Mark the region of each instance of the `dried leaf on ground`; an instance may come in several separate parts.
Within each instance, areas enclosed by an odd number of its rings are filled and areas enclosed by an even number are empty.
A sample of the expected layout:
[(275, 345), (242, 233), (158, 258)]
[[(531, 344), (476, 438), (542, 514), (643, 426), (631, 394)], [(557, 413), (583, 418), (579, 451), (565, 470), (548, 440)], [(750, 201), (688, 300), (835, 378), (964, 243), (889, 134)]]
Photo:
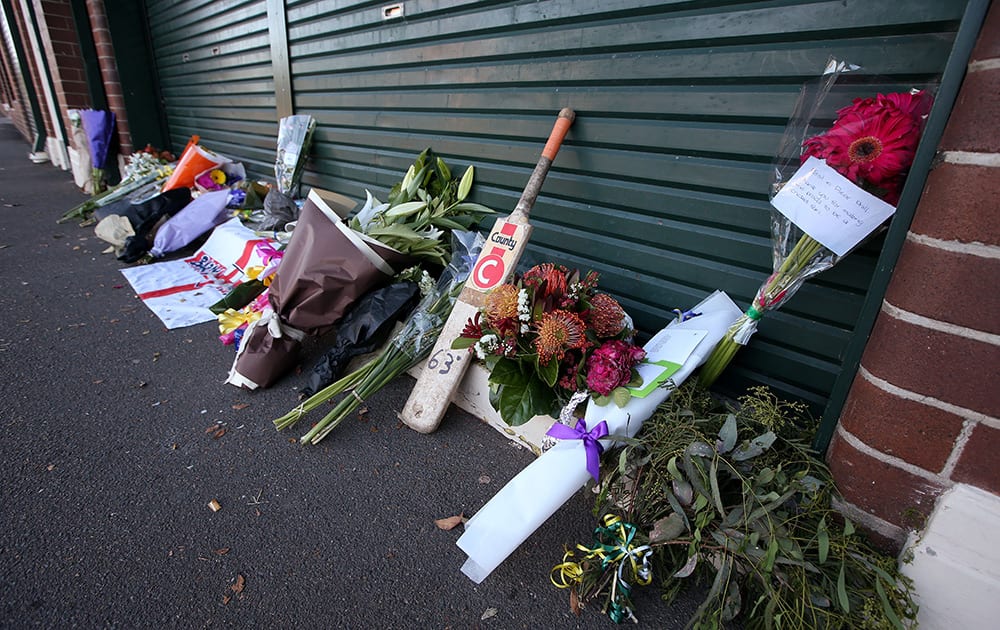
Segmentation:
[(491, 607), (486, 609), (486, 611), (481, 615), (481, 620), (485, 620), (492, 617), (496, 615), (498, 611), (496, 607)]
[(221, 428), (219, 424), (214, 424), (205, 429), (205, 433), (207, 434), (209, 433), (213, 433), (217, 431)]
[(231, 586), (231, 590), (235, 593), (239, 594), (244, 590), (245, 582), (244, 577), (240, 574), (238, 574), (235, 583)]
[(437, 527), (443, 530), (450, 530), (454, 528), (458, 525), (464, 523), (466, 519), (463, 512), (458, 515), (434, 520)]
[(224, 436), (226, 432), (226, 428), (219, 428), (213, 435), (213, 439), (218, 439)]
[(218, 555), (224, 555), (230, 551), (230, 547), (222, 547), (224, 548), (216, 549), (214, 553)]
[(240, 402), (242, 403), (237, 403), (232, 405), (232, 409), (237, 410), (241, 410), (246, 408), (250, 406), (250, 404), (248, 403), (244, 403)]

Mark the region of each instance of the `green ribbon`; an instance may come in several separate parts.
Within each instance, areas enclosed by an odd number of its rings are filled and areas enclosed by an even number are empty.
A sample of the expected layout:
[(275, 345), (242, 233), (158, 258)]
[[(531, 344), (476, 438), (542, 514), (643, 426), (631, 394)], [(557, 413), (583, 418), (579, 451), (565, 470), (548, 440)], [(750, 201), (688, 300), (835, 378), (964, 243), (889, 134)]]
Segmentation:
[(745, 314), (749, 319), (754, 320), (759, 320), (763, 317), (763, 312), (758, 310), (752, 306), (747, 309)]

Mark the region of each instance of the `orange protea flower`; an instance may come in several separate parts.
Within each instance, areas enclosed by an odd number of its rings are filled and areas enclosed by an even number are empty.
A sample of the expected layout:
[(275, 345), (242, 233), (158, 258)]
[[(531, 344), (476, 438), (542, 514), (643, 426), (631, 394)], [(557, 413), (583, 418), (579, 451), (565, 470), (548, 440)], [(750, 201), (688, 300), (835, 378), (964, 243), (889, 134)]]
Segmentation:
[(545, 314), (538, 325), (537, 331), (538, 335), (534, 343), (539, 356), (539, 361), (543, 364), (548, 364), (552, 359), (561, 360), (567, 350), (584, 348), (587, 344), (585, 323), (577, 314), (563, 310), (555, 310)]
[(525, 286), (533, 289), (537, 300), (544, 300), (549, 297), (560, 299), (568, 292), (568, 271), (565, 267), (551, 263), (543, 263), (533, 267), (524, 273), (522, 280)]
[(589, 314), (590, 325), (596, 335), (601, 338), (612, 337), (621, 333), (625, 325), (626, 313), (619, 303), (611, 295), (601, 293), (594, 296), (591, 300), (591, 310)]
[(488, 325), (493, 328), (501, 328), (503, 322), (518, 318), (518, 298), (519, 290), (516, 286), (509, 284), (504, 284), (498, 286), (485, 296), (483, 309)]

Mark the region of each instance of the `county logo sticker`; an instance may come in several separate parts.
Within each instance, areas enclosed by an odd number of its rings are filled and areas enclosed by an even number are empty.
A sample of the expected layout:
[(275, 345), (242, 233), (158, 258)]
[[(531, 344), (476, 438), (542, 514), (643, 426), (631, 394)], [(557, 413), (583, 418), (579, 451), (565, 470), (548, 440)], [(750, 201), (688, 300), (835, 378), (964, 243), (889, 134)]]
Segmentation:
[(506, 278), (511, 267), (516, 264), (514, 253), (518, 244), (524, 237), (525, 226), (504, 221), (497, 224), (491, 232), (473, 270), (470, 278), (473, 288), (479, 291), (484, 292), (502, 283)]

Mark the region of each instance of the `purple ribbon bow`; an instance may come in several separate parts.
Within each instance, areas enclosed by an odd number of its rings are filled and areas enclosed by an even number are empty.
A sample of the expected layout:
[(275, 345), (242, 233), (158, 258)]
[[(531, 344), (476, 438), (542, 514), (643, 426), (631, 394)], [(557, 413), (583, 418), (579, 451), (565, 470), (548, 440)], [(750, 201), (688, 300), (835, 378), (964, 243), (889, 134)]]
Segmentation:
[(595, 426), (593, 430), (587, 431), (586, 421), (581, 418), (573, 428), (558, 422), (554, 423), (546, 434), (557, 439), (579, 439), (583, 441), (587, 459), (587, 470), (595, 480), (599, 482), (600, 456), (605, 449), (598, 440), (608, 435), (608, 429), (607, 422), (603, 420)]

